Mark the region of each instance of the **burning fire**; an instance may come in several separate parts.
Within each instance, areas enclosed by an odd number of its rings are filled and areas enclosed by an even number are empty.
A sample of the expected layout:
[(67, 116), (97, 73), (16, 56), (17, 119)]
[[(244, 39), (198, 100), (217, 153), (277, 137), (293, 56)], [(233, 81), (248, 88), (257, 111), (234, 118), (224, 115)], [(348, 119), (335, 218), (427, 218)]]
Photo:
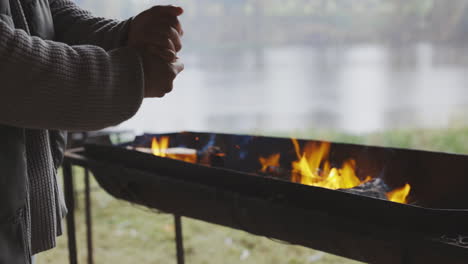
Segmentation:
[(367, 181), (367, 179), (363, 181), (356, 176), (355, 169), (356, 165), (354, 160), (351, 159), (344, 162), (340, 168), (333, 168), (328, 160), (331, 144), (327, 142), (321, 143), (315, 143), (311, 142), (305, 145), (304, 149), (301, 151), (297, 140), (292, 139), (298, 157), (298, 161), (293, 162), (292, 166), (293, 170), (293, 181), (304, 184), (336, 190), (337, 189), (348, 189), (356, 187)]
[(169, 137), (161, 137), (161, 138), (158, 142), (158, 140), (155, 136), (152, 140), (151, 148), (153, 155), (161, 157), (165, 157), (167, 156), (167, 152), (166, 154), (169, 144)]
[[(291, 181), (298, 183), (335, 190), (338, 189), (351, 189), (372, 180), (371, 176), (363, 180), (357, 178), (356, 169), (356, 161), (352, 159), (345, 160), (340, 167), (333, 167), (329, 159), (331, 144), (328, 142), (319, 143), (309, 142), (302, 149), (296, 139), (291, 139), (297, 156), (297, 160), (292, 162), (292, 166)], [(197, 150), (185, 148), (169, 148), (169, 137), (163, 137), (159, 138), (153, 137), (151, 144), (151, 153), (156, 156), (165, 157), (192, 163), (203, 162), (203, 159), (198, 160)], [(405, 186), (386, 193), (388, 201), (407, 204), (407, 198), (411, 190), (411, 186), (407, 183)], [(268, 174), (276, 168), (280, 169), (280, 152), (266, 157), (260, 157), (259, 160), (262, 166), (261, 171)], [(223, 157), (224, 153), (213, 152), (211, 155)], [(240, 147), (236, 145), (236, 148)]]
[(410, 192), (411, 188), (411, 187), (407, 182), (404, 187), (397, 189), (394, 190), (388, 193), (387, 192), (387, 196), (388, 200), (399, 203), (403, 203), (406, 204), (407, 202), (407, 198)]
[(268, 168), (271, 167), (278, 167), (280, 166), (279, 162), (280, 158), (280, 153), (276, 153), (278, 154), (274, 154), (266, 158), (262, 157), (261, 156), (259, 160), (262, 165), (262, 167), (261, 171), (264, 172), (268, 172)]
[[(292, 169), (291, 180), (297, 183), (330, 189), (351, 189), (372, 180), (371, 176), (363, 180), (357, 178), (356, 169), (356, 164), (355, 160), (351, 159), (344, 161), (341, 167), (333, 167), (329, 160), (331, 144), (327, 142), (319, 143), (309, 142), (301, 149), (297, 140), (292, 138), (292, 142), (297, 156), (297, 160), (292, 162)], [(412, 188), (407, 184), (403, 187), (392, 191), (386, 194), (389, 201), (400, 203), (407, 203), (407, 198)], [(261, 156), (259, 160), (262, 166), (261, 171), (268, 172), (270, 167), (279, 167), (280, 153), (265, 158)]]
[(169, 148), (169, 137), (162, 137), (158, 140), (155, 136), (152, 140), (151, 149), (152, 154), (156, 156), (170, 158), (187, 162), (192, 163), (196, 163), (198, 159), (197, 156), (196, 150), (189, 149), (183, 148)]

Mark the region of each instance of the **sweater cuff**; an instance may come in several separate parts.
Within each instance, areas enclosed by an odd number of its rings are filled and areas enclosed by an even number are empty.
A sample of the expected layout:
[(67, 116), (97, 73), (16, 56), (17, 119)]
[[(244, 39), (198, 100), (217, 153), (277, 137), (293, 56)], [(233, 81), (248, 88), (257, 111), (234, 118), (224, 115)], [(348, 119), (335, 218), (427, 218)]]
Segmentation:
[(142, 61), (139, 54), (135, 49), (128, 47), (122, 47), (109, 52), (110, 56), (115, 58), (119, 58), (115, 65), (120, 65), (115, 73), (120, 76), (115, 80), (119, 80), (120, 84), (115, 84), (115, 86), (120, 88), (118, 93), (115, 96), (112, 105), (114, 108), (114, 113), (119, 113), (119, 117), (113, 125), (116, 125), (134, 116), (140, 107), (144, 97), (144, 81)]
[(128, 19), (121, 22), (120, 21), (119, 34), (119, 39), (118, 37), (119, 44), (118, 42), (119, 47), (122, 47), (127, 46), (129, 30), (130, 30), (130, 26), (134, 18), (132, 17)]

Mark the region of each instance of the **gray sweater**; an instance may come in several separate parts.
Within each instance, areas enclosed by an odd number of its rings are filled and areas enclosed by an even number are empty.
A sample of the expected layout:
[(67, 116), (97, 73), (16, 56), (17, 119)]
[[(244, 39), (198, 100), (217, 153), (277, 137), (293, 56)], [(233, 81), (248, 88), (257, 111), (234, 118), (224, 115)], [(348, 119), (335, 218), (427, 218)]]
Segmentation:
[(26, 212), (28, 221), (28, 246), (32, 254), (55, 247), (55, 236), (61, 233), (60, 223), (61, 215), (60, 206), (63, 202), (57, 186), (56, 173), (50, 141), (49, 130), (95, 130), (118, 124), (134, 115), (140, 106), (143, 98), (143, 71), (138, 52), (125, 46), (129, 21), (117, 21), (94, 17), (88, 12), (84, 11), (68, 0), (49, 0), (51, 13), (55, 30), (55, 39), (52, 41), (30, 36), (28, 20), (25, 16), (20, 0), (10, 0), (14, 27), (0, 20), (0, 125), (26, 128), (26, 142), (27, 170), (29, 182), (27, 188), (29, 204)]
[(57, 0), (50, 5), (55, 29), (56, 41), (45, 41), (37, 37), (32, 37), (22, 30), (15, 30), (0, 21), (0, 80), (2, 80), (2, 88), (8, 90), (0, 95), (0, 123), (18, 127), (41, 129), (74, 130), (95, 130), (118, 124), (134, 115), (143, 100), (143, 73), (139, 56), (134, 49), (123, 47), (128, 21), (120, 22), (93, 17), (87, 12), (80, 9), (73, 3), (67, 0)]

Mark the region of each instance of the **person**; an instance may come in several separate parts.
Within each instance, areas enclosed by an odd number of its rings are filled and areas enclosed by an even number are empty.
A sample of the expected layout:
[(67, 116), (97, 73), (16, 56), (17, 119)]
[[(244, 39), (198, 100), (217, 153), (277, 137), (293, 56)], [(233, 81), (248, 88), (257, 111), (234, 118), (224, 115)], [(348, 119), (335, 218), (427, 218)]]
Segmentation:
[(31, 263), (31, 256), (54, 247), (56, 237), (62, 233), (61, 219), (66, 211), (60, 190), (57, 186), (56, 173), (63, 157), (65, 139), (63, 131), (77, 131), (96, 130), (121, 123), (136, 113), (145, 97), (162, 97), (172, 90), (175, 77), (183, 70), (183, 65), (176, 53), (181, 49), (181, 38), (183, 31), (177, 17), (183, 13), (182, 8), (173, 6), (155, 6), (128, 20), (119, 21), (96, 17), (81, 9), (69, 0), (0, 0), (0, 264)]

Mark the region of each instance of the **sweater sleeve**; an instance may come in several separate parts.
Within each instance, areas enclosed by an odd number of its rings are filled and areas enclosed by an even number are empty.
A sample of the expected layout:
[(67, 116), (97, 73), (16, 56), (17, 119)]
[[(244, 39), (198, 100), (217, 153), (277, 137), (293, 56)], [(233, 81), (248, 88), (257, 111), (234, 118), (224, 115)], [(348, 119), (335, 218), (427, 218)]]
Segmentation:
[(24, 31), (13, 29), (0, 20), (0, 123), (12, 126), (30, 128), (70, 130), (95, 130), (118, 124), (134, 115), (140, 106), (143, 99), (143, 71), (140, 58), (137, 52), (130, 48), (124, 47), (107, 52), (100, 47), (92, 46), (73, 46), (29, 36)]
[(89, 12), (80, 8), (76, 4), (69, 0), (50, 0), (50, 6), (54, 23), (56, 38), (57, 41), (63, 42), (72, 45), (78, 45), (87, 44), (99, 46), (106, 50), (111, 50), (126, 45), (129, 27), (131, 19), (122, 21), (113, 20), (99, 17), (95, 17)]

